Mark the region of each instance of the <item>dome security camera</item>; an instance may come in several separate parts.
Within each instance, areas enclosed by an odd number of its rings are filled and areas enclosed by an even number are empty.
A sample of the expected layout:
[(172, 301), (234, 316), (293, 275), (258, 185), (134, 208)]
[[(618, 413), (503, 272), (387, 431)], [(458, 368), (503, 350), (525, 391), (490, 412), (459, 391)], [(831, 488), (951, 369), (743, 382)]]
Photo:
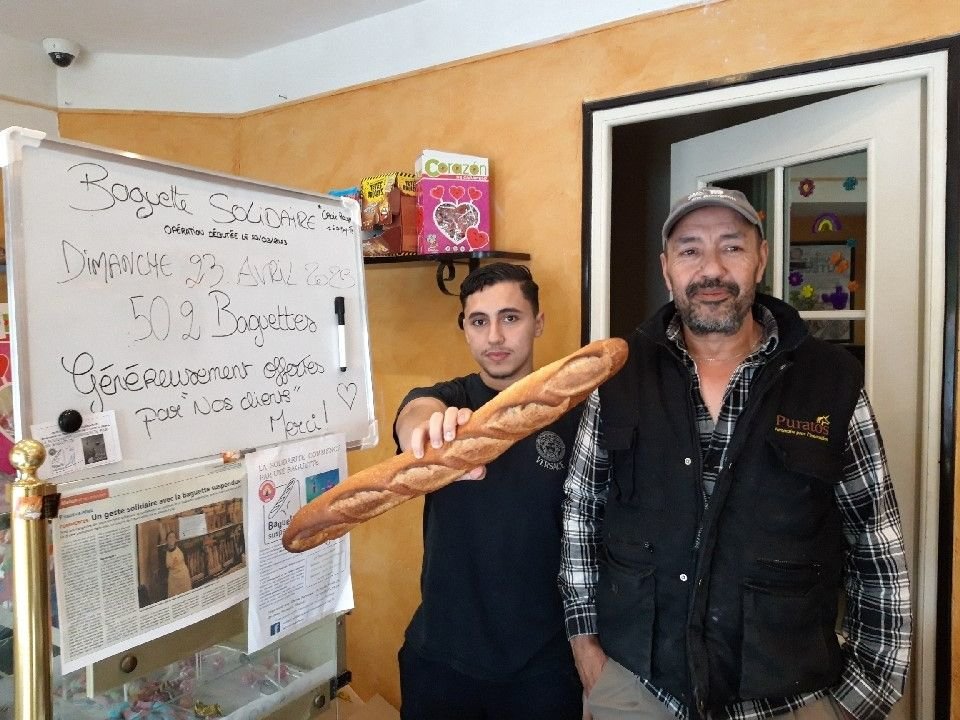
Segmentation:
[(45, 38), (42, 43), (44, 51), (48, 54), (51, 60), (57, 67), (64, 68), (69, 67), (80, 53), (80, 46), (76, 43), (70, 40), (59, 38)]

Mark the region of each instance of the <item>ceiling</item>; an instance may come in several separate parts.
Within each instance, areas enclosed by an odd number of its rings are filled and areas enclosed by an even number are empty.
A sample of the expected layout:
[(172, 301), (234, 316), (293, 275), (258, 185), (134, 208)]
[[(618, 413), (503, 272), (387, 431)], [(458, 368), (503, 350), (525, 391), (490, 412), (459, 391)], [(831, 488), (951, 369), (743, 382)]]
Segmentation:
[(28, 43), (35, 43), (39, 51), (43, 37), (65, 38), (80, 44), (82, 52), (215, 58), (237, 58), (312, 36), (374, 16), (415, 4), (421, 0), (169, 0), (154, 3), (143, 0), (0, 0), (0, 33)]
[[(559, 0), (182, 0), (0, 0), (0, 62), (6, 71), (0, 74), (0, 112), (9, 98), (44, 110), (49, 108), (235, 114), (250, 112), (492, 53), (554, 41), (594, 28), (684, 6), (700, 6), (705, 13), (726, 0), (605, 0), (598, 2)], [(79, 46), (76, 60), (66, 68), (53, 66), (42, 47), (44, 38), (64, 39)], [(38, 123), (24, 118), (19, 107), (17, 124)]]

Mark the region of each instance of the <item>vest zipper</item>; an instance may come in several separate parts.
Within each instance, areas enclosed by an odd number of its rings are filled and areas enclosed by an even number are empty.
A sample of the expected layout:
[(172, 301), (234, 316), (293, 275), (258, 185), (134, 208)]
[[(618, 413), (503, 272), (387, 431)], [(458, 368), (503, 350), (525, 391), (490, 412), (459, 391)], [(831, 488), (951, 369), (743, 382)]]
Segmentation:
[(693, 385), (693, 374), (684, 366), (687, 370), (689, 379), (687, 396), (688, 414), (693, 421), (691, 425), (691, 436), (693, 453), (696, 458), (696, 469), (695, 478), (702, 501), (698, 509), (697, 524), (697, 529), (692, 550), (694, 554), (693, 560), (695, 568), (696, 560), (696, 554), (700, 546), (703, 530), (703, 523), (709, 499), (704, 488), (702, 479), (703, 463), (699, 434), (696, 421), (696, 409), (692, 397)]
[[(724, 500), (728, 489), (726, 485), (729, 481), (729, 476), (742, 448), (748, 430), (742, 428), (748, 428), (766, 395), (792, 363), (786, 359), (779, 359), (775, 356), (759, 369), (746, 406), (737, 419), (737, 426), (724, 454), (727, 462), (719, 469), (714, 487), (713, 496)], [(702, 539), (702, 532), (704, 528), (704, 518), (708, 503), (703, 504), (704, 511), (698, 529), (695, 548), (699, 550)]]
[[(714, 488), (714, 495), (723, 490), (721, 480), (726, 481), (734, 464), (735, 453), (730, 451), (738, 437), (743, 437), (744, 433), (742, 421), (749, 422), (765, 395), (783, 373), (792, 363), (788, 360), (777, 359), (775, 355), (762, 367), (755, 379), (746, 408), (737, 419), (737, 427), (725, 454), (727, 460), (724, 466), (719, 470)], [(693, 551), (693, 567), (695, 568), (688, 620), (688, 627), (694, 616), (699, 613), (701, 591), (703, 579), (707, 574), (699, 561), (699, 553), (702, 542), (708, 503), (702, 481), (702, 460), (698, 451), (699, 471), (697, 476), (704, 501), (701, 505)], [(690, 709), (698, 720), (702, 720), (707, 717), (705, 713), (705, 695), (709, 694), (707, 677), (698, 679), (694, 657), (698, 648), (691, 646), (688, 635), (688, 660), (692, 693), (694, 702)], [(692, 380), (687, 394), (689, 410), (693, 419), (697, 418), (692, 399)], [(694, 447), (699, 448), (699, 438), (694, 421), (692, 432), (696, 443)], [(776, 370), (771, 370), (771, 363), (776, 363)]]

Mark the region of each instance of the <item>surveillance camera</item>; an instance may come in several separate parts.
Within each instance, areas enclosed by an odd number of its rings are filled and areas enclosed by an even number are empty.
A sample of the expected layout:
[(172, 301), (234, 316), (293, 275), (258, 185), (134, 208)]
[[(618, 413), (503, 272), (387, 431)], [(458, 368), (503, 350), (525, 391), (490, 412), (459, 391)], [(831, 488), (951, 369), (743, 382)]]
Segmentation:
[(80, 46), (76, 43), (67, 39), (57, 38), (45, 38), (42, 43), (44, 51), (48, 54), (51, 60), (57, 67), (64, 68), (69, 67), (80, 52)]

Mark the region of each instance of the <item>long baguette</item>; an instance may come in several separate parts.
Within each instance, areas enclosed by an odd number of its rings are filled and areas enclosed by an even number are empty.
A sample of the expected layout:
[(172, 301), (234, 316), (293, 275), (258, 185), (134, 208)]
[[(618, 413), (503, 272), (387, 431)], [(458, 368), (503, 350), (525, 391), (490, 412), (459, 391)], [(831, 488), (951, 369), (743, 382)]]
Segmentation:
[(413, 497), (434, 491), (452, 482), (473, 468), (491, 462), (516, 442), (553, 422), (585, 399), (587, 395), (621, 368), (627, 359), (627, 343), (620, 338), (596, 341), (518, 380), (474, 412), (468, 422), (458, 429), (456, 438), (437, 449), (428, 446), (422, 458), (417, 459), (408, 451), (356, 473), (313, 500), (295, 514), (282, 537), (284, 547), (291, 552), (302, 552), (346, 533), (355, 525), (378, 515)]

